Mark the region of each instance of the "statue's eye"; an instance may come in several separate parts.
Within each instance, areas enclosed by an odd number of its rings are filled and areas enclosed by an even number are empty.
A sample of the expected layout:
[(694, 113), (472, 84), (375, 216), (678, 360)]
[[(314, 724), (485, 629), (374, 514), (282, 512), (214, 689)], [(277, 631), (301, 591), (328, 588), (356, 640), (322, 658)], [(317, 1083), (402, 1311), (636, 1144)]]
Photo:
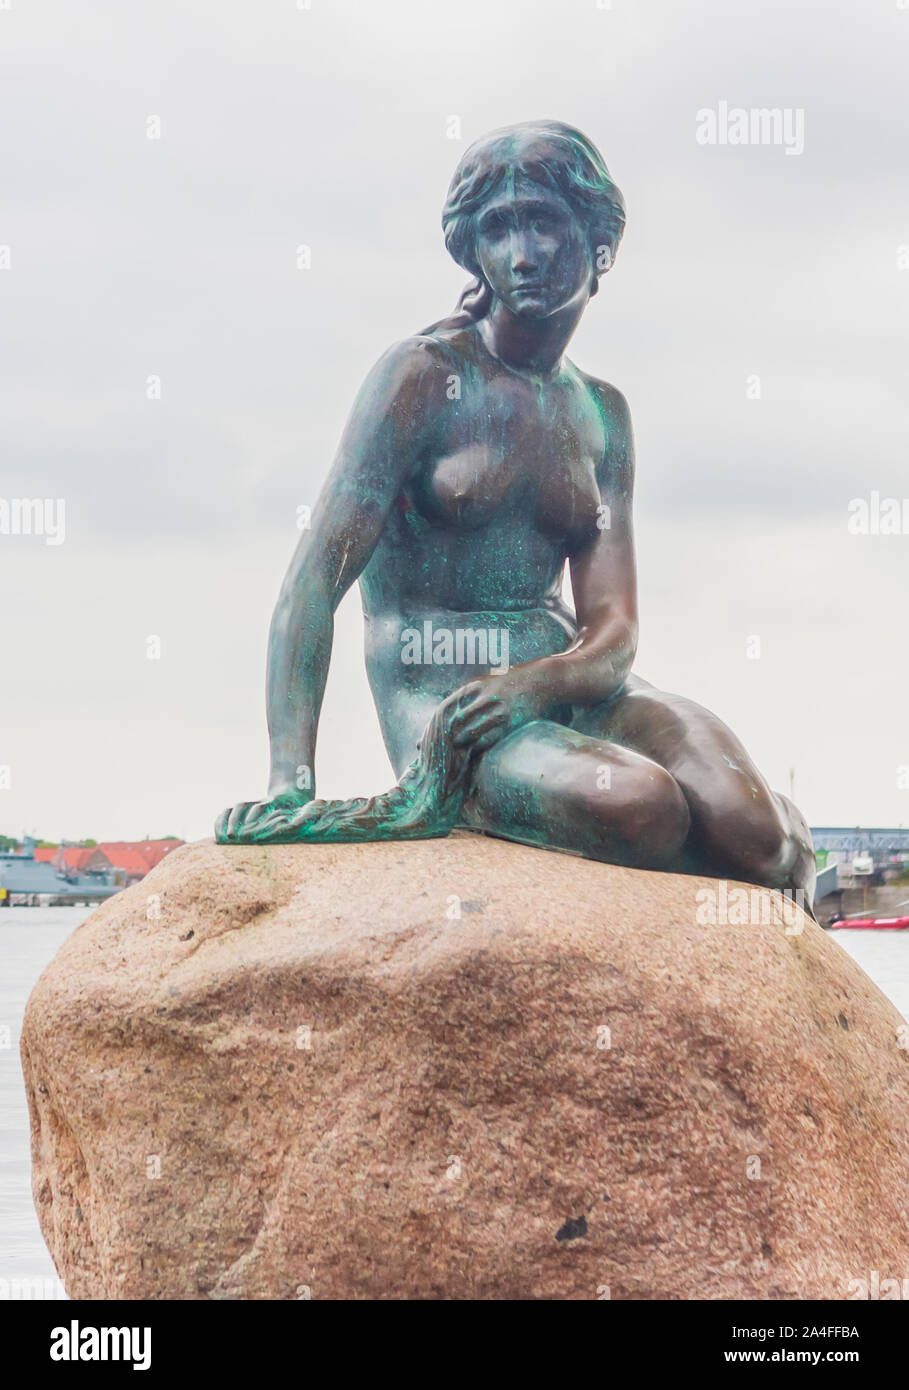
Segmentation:
[(505, 231), (505, 224), (503, 219), (497, 216), (492, 216), (483, 220), (482, 229), (482, 234), (489, 239), (495, 239), (501, 237)]

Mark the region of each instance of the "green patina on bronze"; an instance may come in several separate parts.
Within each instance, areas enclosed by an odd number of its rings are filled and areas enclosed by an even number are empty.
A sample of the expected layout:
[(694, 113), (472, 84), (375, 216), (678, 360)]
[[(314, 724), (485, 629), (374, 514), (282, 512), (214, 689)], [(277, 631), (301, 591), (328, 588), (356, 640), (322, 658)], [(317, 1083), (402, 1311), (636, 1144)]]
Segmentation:
[[(270, 632), (267, 693), (272, 769), (267, 799), (230, 808), (217, 819), (216, 838), (225, 844), (423, 838), (448, 834), (454, 825), (609, 862), (741, 878), (771, 887), (803, 889), (810, 905), (815, 863), (807, 826), (792, 802), (771, 791), (737, 739), (720, 720), (693, 702), (655, 689), (631, 671), (637, 643), (636, 573), (632, 531), (633, 443), (627, 403), (618, 389), (581, 371), (563, 355), (582, 314), (616, 255), (625, 225), (625, 203), (596, 148), (580, 132), (559, 122), (538, 120), (491, 133), (468, 148), (455, 173), (442, 216), (446, 246), (473, 278), (453, 314), (391, 348), (371, 371), (354, 404), (336, 459), (284, 581)], [(357, 579), (362, 592), (368, 677), (398, 785), (380, 796), (343, 801), (316, 800), (311, 772), (338, 602)], [(565, 563), (569, 568), (575, 610), (561, 596)]]

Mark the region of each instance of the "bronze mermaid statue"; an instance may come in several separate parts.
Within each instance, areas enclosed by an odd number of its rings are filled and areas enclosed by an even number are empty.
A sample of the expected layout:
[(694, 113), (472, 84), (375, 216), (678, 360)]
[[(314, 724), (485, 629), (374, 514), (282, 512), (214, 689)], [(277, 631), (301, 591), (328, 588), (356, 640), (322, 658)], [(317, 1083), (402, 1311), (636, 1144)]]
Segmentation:
[[(216, 840), (227, 845), (442, 837), (457, 827), (619, 865), (732, 878), (798, 894), (810, 911), (816, 870), (810, 833), (797, 807), (767, 784), (730, 728), (694, 701), (655, 688), (632, 671), (638, 631), (632, 516), (634, 461), (629, 407), (619, 390), (577, 368), (564, 354), (588, 302), (615, 259), (625, 226), (625, 202), (594, 144), (570, 125), (543, 119), (497, 130), (470, 145), (455, 171), (443, 212), (444, 241), (454, 260), (474, 277), (453, 314), (390, 348), (370, 372), (356, 399), (329, 476), (295, 552), (277, 603), (270, 631), (267, 682), (271, 777), (266, 799), (229, 808), (216, 820)], [(317, 730), (332, 646), (334, 611), (357, 579), (362, 593), (368, 677), (397, 785), (382, 795), (345, 801), (317, 800), (313, 774)], [(567, 562), (573, 605), (562, 595)]]

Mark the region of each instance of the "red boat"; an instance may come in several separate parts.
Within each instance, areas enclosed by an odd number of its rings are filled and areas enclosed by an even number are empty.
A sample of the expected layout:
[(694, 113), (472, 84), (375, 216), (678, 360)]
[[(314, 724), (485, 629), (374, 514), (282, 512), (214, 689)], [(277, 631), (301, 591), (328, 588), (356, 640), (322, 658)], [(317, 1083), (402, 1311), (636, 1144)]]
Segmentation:
[(834, 912), (827, 924), (830, 929), (840, 928), (857, 929), (877, 929), (900, 930), (909, 928), (909, 915), (890, 917), (846, 917)]

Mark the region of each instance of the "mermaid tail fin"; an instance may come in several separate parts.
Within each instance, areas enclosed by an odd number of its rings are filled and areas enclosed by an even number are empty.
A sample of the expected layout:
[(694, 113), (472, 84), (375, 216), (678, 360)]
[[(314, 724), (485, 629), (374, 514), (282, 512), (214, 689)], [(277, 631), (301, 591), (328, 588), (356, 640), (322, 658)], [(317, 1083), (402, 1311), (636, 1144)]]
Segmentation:
[(423, 732), (416, 757), (395, 787), (374, 797), (343, 800), (319, 800), (310, 802), (276, 824), (253, 829), (248, 837), (240, 836), (240, 843), (338, 843), (431, 838), (448, 835), (456, 823), (466, 793), (471, 750), (454, 747), (449, 734), (449, 722), (454, 707), (446, 700), (437, 707)]

